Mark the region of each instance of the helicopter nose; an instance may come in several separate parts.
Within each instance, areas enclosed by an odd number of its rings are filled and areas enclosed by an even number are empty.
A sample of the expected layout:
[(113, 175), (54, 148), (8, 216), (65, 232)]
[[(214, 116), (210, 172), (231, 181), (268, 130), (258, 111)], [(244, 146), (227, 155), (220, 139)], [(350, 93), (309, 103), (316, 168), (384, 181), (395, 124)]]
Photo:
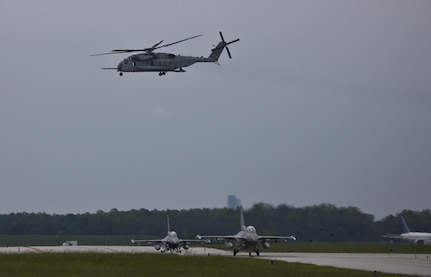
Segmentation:
[(123, 63), (124, 62), (120, 62), (117, 67), (117, 71), (122, 71)]

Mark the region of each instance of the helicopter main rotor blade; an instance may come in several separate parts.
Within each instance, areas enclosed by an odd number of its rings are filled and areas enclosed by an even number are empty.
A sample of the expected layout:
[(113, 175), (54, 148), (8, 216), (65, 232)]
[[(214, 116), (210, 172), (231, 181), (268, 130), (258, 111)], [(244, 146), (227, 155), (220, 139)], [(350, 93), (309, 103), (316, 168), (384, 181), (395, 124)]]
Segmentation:
[(163, 40), (157, 43), (151, 47), (142, 49), (115, 49), (110, 52), (106, 53), (96, 54), (90, 55), (92, 56), (96, 56), (113, 54), (117, 54), (135, 52), (147, 52), (151, 53), (153, 50), (165, 47), (182, 42), (195, 38), (202, 36), (202, 34), (198, 35), (181, 40), (171, 43), (159, 46), (163, 41)]
[(133, 52), (142, 52), (146, 50), (144, 49), (122, 49), (118, 50), (112, 50), (111, 52), (98, 54), (93, 54), (89, 56), (99, 56), (104, 55), (117, 54)]
[(159, 46), (154, 47), (154, 45), (151, 49), (153, 50), (169, 46), (175, 44), (189, 40), (195, 38), (202, 36), (202, 34), (194, 36), (184, 39), (171, 43)]
[(89, 56), (95, 56), (108, 55), (112, 54), (125, 53), (123, 52), (116, 52), (112, 51), (107, 53), (93, 54)]
[(150, 49), (154, 49), (164, 41), (165, 40), (161, 40), (161, 41), (152, 46)]

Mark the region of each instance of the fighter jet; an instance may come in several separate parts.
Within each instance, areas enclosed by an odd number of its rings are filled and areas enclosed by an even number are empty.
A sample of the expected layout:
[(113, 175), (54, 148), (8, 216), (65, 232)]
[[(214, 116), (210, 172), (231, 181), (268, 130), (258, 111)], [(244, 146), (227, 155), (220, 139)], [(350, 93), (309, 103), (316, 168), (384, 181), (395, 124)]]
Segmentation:
[[(262, 247), (266, 249), (270, 247), (269, 241), (272, 240), (276, 241), (279, 240), (287, 241), (288, 239), (292, 240), (296, 240), (296, 237), (292, 236), (261, 236), (257, 234), (255, 227), (250, 225), (246, 226), (244, 222), (244, 216), (243, 209), (244, 208), (240, 207), (240, 226), (241, 230), (237, 234), (233, 235), (215, 235), (217, 236), (199, 235), (197, 237), (198, 239), (209, 240), (213, 239), (218, 240), (225, 240), (225, 245), (229, 248), (233, 248), (233, 255), (235, 256), (239, 251), (243, 249), (248, 250), (250, 256), (252, 256), (252, 251), (254, 251), (258, 257), (260, 253), (258, 242), (261, 242)], [(236, 242), (234, 246), (233, 241)]]
[(201, 244), (207, 242), (197, 239), (179, 239), (177, 233), (174, 231), (170, 230), (169, 215), (167, 215), (167, 219), (168, 229), (167, 234), (164, 238), (157, 240), (139, 240), (131, 239), (131, 243), (142, 243), (144, 244), (153, 245), (158, 252), (160, 250), (162, 254), (167, 251), (171, 252), (176, 251), (177, 253), (181, 253), (181, 247), (185, 250), (189, 250), (189, 244)]

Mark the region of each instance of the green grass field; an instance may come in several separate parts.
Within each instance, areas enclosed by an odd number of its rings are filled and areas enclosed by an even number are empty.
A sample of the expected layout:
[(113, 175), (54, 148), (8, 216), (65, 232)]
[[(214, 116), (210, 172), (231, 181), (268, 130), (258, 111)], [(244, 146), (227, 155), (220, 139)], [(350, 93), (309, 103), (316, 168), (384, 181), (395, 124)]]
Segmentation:
[[(87, 253), (83, 254), (64, 253), (60, 254), (16, 254), (0, 255), (0, 276), (11, 277), (44, 276), (42, 277), (59, 276), (65, 277), (74, 276), (84, 277), (91, 276), (101, 276), (105, 277), (116, 276), (161, 276), (165, 277), (174, 276), (200, 277), (211, 276), (233, 277), (244, 276), (331, 276), (374, 276), (373, 272), (326, 267), (295, 263), (289, 263), (277, 261), (272, 264), (270, 260), (265, 260), (245, 258), (238, 258), (215, 256), (182, 256), (174, 254), (107, 254)], [(378, 273), (378, 276), (409, 276), (407, 275)]]

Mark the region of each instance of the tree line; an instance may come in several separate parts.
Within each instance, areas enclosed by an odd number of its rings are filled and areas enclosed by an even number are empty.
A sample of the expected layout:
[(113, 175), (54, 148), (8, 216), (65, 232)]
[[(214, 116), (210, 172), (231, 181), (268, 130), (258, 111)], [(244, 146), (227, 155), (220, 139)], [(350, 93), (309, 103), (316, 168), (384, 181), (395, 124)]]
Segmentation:
[[(13, 213), (0, 215), (0, 234), (7, 235), (123, 235), (163, 237), (167, 231), (167, 215), (169, 215), (171, 229), (176, 231), (180, 238), (192, 238), (199, 234), (212, 235), (220, 235), (235, 234), (239, 229), (239, 211), (226, 208), (214, 208), (216, 209), (158, 210), (135, 209), (127, 211), (121, 211), (114, 209), (107, 212), (99, 211), (95, 213), (73, 214), (64, 215), (40, 213)], [(431, 210), (415, 211), (405, 210), (395, 215), (390, 215), (378, 221), (375, 220), (373, 215), (363, 213), (357, 207), (337, 207), (331, 204), (324, 204), (298, 208), (286, 205), (273, 206), (265, 203), (259, 203), (245, 211), (245, 223), (256, 227), (258, 234), (263, 235), (295, 235), (299, 242), (374, 242), (384, 240), (381, 234), (390, 233), (401, 233), (400, 216), (404, 216), (411, 230), (431, 232)]]

